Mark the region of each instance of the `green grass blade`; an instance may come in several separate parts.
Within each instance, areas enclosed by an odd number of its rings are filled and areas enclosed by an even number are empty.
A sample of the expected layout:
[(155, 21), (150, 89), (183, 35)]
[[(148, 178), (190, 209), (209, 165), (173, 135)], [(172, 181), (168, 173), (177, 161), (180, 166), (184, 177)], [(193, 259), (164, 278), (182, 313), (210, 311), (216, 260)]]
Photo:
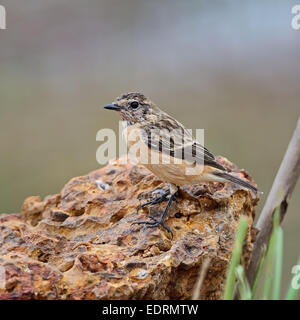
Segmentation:
[(274, 251), (275, 237), (272, 233), (270, 240), (267, 253), (266, 260), (265, 279), (263, 289), (263, 299), (265, 300), (269, 300), (271, 296), (271, 292), (273, 279), (273, 271)]
[(247, 217), (241, 215), (238, 228), (236, 235), (234, 247), (230, 264), (228, 269), (227, 274), (224, 293), (224, 300), (231, 300), (234, 298), (234, 294), (236, 278), (235, 270), (238, 265), (239, 265), (241, 257), (242, 252), (243, 244), (248, 226), (248, 221)]
[(275, 245), (274, 249), (275, 251), (275, 255), (274, 260), (275, 258), (275, 262), (274, 269), (275, 267), (274, 274), (273, 295), (273, 300), (278, 300), (280, 297), (281, 280), (282, 274), (282, 267), (283, 247), (283, 231), (282, 229), (279, 225), (275, 231)]
[(240, 296), (240, 300), (250, 300), (252, 295), (250, 287), (248, 282), (246, 278), (244, 269), (242, 265), (238, 265), (236, 268), (236, 276), (239, 282), (238, 288)]
[(255, 276), (251, 290), (251, 299), (255, 299), (254, 298), (257, 288), (258, 284), (258, 280), (260, 279), (262, 272), (266, 256), (266, 252), (267, 250), (266, 246), (265, 246), (262, 253), (262, 256), (259, 263)]
[(268, 301), (271, 297), (272, 288), (272, 284), (274, 279), (274, 260), (275, 256), (276, 240), (276, 235), (279, 224), (279, 211), (280, 210), (276, 209), (273, 220), (273, 229), (270, 238), (268, 246), (267, 254), (266, 259), (266, 264), (265, 279), (263, 289), (263, 299)]

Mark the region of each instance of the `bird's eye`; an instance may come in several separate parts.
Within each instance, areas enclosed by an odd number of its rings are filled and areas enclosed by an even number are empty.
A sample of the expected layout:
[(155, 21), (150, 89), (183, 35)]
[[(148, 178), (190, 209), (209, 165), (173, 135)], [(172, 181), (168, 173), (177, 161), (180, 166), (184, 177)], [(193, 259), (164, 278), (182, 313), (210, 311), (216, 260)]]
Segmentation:
[(130, 106), (132, 106), (130, 107), (134, 109), (138, 108), (139, 104), (137, 101), (133, 101), (134, 102), (131, 102)]

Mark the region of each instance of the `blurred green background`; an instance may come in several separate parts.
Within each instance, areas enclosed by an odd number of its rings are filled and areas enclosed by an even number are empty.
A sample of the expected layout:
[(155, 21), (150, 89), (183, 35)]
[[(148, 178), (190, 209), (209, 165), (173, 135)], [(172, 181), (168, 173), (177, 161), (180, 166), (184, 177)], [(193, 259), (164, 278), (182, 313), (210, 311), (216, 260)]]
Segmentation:
[[(118, 128), (117, 115), (102, 110), (101, 105), (109, 103), (122, 93), (130, 91), (141, 91), (188, 127), (205, 129), (205, 144), (213, 153), (225, 156), (242, 168), (246, 168), (264, 192), (258, 212), (265, 200), (286, 149), (300, 113), (300, 32), (291, 28), (291, 9), (295, 2), (284, 0), (247, 1), (153, 0), (85, 0), (1, 0), (7, 11), (7, 30), (0, 30), (0, 162), (0, 212), (19, 212), (24, 198), (31, 195), (44, 196), (58, 192), (69, 179), (98, 168), (95, 155), (99, 144), (96, 140), (96, 132), (102, 128)], [(298, 183), (287, 216), (283, 224), (285, 233), (284, 276), (285, 283), (291, 276), (291, 269), (300, 254), (300, 204)]]

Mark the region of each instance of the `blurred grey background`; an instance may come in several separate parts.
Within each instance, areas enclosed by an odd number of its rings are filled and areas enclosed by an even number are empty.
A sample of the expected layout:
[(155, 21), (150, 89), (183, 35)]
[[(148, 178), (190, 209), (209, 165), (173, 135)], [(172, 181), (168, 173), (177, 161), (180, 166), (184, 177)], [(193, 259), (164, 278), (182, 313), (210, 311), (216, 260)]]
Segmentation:
[[(69, 179), (98, 168), (95, 155), (99, 144), (96, 140), (96, 132), (103, 127), (117, 129), (118, 119), (115, 114), (104, 111), (101, 106), (114, 100), (116, 96), (129, 91), (141, 91), (190, 128), (205, 128), (205, 145), (216, 155), (221, 154), (249, 171), (266, 195), (270, 188), (300, 114), (300, 32), (291, 28), (291, 8), (297, 2), (284, 0), (247, 1), (153, 0), (80, 0), (1, 0), (7, 11), (7, 30), (0, 30), (0, 162), (0, 212), (18, 212), (25, 197), (32, 195), (44, 196), (58, 192)], [(284, 226), (285, 235), (284, 276), (285, 283), (291, 276), (290, 270), (300, 256), (300, 213), (299, 184), (297, 185)], [(258, 212), (266, 199), (263, 195)]]

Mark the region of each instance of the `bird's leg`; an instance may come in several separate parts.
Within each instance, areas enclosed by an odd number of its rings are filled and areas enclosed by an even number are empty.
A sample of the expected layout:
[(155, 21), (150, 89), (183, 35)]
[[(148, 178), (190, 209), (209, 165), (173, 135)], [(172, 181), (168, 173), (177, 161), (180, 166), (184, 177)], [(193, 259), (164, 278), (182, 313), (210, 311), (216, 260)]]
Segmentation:
[(170, 187), (170, 192), (169, 190), (170, 197), (169, 197), (167, 205), (162, 215), (159, 220), (151, 216), (148, 217), (152, 220), (154, 220), (152, 222), (148, 221), (142, 221), (132, 223), (134, 224), (144, 224), (148, 227), (153, 228), (153, 227), (157, 227), (160, 225), (170, 233), (173, 240), (173, 233), (168, 226), (167, 227), (164, 223), (167, 217), (168, 213), (168, 211), (174, 199), (176, 199), (176, 196), (178, 189), (179, 188), (172, 184)]
[(137, 211), (138, 214), (139, 210), (149, 205), (152, 205), (161, 203), (168, 200), (168, 196), (170, 195), (170, 190), (165, 191), (167, 192), (161, 193), (161, 195), (160, 196), (148, 202), (138, 206)]

